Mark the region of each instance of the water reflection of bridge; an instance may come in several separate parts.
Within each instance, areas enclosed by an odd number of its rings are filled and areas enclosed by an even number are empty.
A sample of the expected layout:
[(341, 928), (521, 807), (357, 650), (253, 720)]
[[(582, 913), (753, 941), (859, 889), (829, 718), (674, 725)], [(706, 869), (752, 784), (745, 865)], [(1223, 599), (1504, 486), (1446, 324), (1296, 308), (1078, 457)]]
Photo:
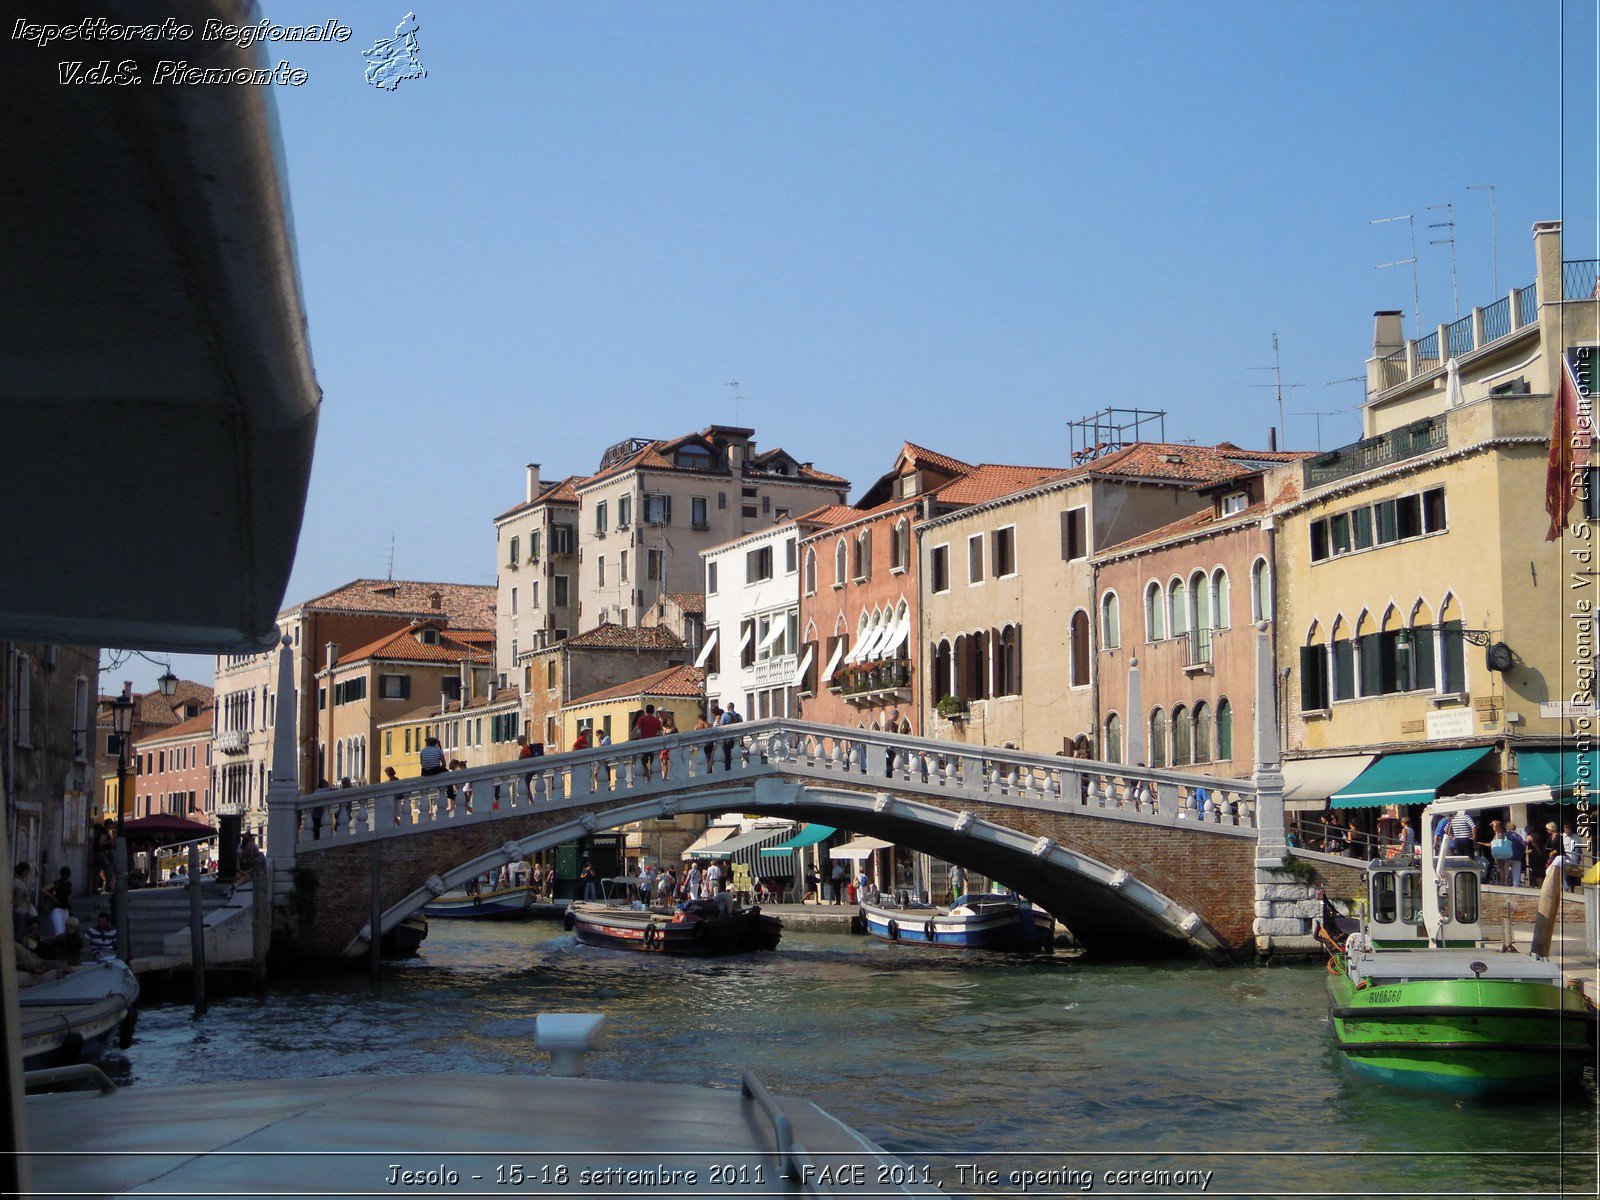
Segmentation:
[[(315, 911), (305, 931), (310, 950), (325, 955), (358, 953), (368, 940), (375, 878), (383, 931), (444, 891), (488, 870), (590, 833), (656, 817), (734, 811), (825, 823), (882, 838), (1005, 881), (1053, 912), (1090, 950), (1104, 954), (1146, 953), (1185, 947), (1218, 957), (1252, 950), (1257, 928), (1258, 843), (1282, 840), (1281, 802), (1273, 779), (1241, 780), (956, 744), (885, 733), (777, 719), (483, 767), (442, 776), (299, 796), (275, 784), (270, 798), (269, 839), (277, 881), (289, 886), (294, 867), (315, 876)], [(445, 791), (452, 784), (459, 796), (471, 781), (473, 810)], [(293, 754), (292, 730), (280, 730), (277, 750)], [(1270, 815), (1259, 838), (1264, 803)]]

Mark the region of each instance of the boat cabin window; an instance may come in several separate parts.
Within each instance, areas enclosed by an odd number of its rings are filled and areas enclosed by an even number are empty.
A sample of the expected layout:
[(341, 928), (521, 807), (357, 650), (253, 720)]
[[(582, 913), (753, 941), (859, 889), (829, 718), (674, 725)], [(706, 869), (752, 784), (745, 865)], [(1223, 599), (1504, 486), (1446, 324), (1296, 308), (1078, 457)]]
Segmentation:
[(1400, 876), (1400, 918), (1403, 923), (1416, 924), (1422, 920), (1421, 886), (1420, 876), (1415, 872), (1403, 872)]
[(1372, 916), (1374, 923), (1383, 924), (1390, 924), (1395, 921), (1396, 911), (1396, 888), (1394, 871), (1381, 871), (1373, 873), (1371, 881), (1371, 894)]
[(1451, 892), (1454, 904), (1454, 916), (1457, 923), (1472, 924), (1479, 920), (1479, 882), (1476, 873), (1471, 871), (1455, 872)]

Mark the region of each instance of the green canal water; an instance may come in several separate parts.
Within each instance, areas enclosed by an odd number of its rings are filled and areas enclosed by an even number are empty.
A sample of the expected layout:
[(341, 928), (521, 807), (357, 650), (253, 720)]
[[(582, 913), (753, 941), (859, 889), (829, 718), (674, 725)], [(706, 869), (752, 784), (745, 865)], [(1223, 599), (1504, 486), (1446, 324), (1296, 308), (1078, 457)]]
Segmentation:
[[(381, 981), (342, 977), (280, 987), (267, 997), (222, 1000), (198, 1023), (179, 1005), (145, 1010), (135, 1044), (112, 1064), (127, 1086), (357, 1073), (440, 1072), (543, 1073), (548, 1059), (532, 1046), (537, 1011), (600, 1011), (609, 1015), (609, 1047), (589, 1060), (592, 1075), (735, 1088), (741, 1068), (754, 1067), (775, 1091), (808, 1097), (892, 1150), (927, 1164), (949, 1191), (974, 1194), (1014, 1192), (1006, 1177), (1017, 1169), (1092, 1170), (1093, 1193), (1201, 1194), (1197, 1187), (1116, 1186), (1106, 1171), (1210, 1171), (1210, 1195), (1595, 1195), (1597, 1115), (1592, 1086), (1578, 1096), (1490, 1108), (1381, 1090), (1346, 1078), (1329, 1043), (1322, 969), (1107, 965), (1059, 956), (1031, 961), (902, 947), (847, 935), (789, 934), (776, 954), (704, 963), (581, 947), (554, 924), (434, 923), (421, 959), (389, 968)], [(972, 1164), (999, 1173), (998, 1186), (970, 1186)], [(1081, 1192), (1081, 1176), (1066, 1186), (1033, 1189), (1033, 1194)]]

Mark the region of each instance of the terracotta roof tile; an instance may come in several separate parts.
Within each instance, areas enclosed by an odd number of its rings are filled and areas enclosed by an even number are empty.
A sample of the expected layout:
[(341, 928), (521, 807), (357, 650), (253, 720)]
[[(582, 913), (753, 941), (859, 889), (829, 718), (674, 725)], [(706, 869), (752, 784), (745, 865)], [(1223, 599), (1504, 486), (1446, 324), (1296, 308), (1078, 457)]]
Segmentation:
[(154, 743), (185, 738), (210, 733), (213, 726), (213, 713), (209, 708), (197, 716), (141, 738), (133, 743), (136, 747)]
[(987, 502), (1065, 474), (1064, 469), (1059, 467), (1030, 467), (999, 464), (981, 464), (934, 492), (938, 503), (970, 505)]
[(339, 666), (369, 658), (376, 659), (433, 662), (460, 662), (464, 660), (483, 661), (489, 657), (486, 649), (474, 642), (458, 639), (450, 629), (442, 629), (437, 643), (423, 643), (417, 639), (415, 626), (389, 633), (362, 647), (340, 656)]
[(1203, 484), (1214, 484), (1257, 472), (1262, 466), (1296, 461), (1309, 456), (1307, 452), (1260, 451), (1244, 450), (1229, 443), (1210, 445), (1141, 442), (1082, 464), (1077, 470), (1097, 475), (1168, 480)]
[(497, 515), (494, 520), (499, 521), (525, 510), (529, 510), (539, 505), (549, 503), (577, 505), (580, 501), (575, 486), (583, 480), (582, 476), (570, 475), (565, 478), (552, 484), (542, 486), (540, 492), (533, 501), (525, 501), (514, 506)]
[(568, 638), (564, 644), (570, 648), (622, 649), (627, 650), (672, 650), (685, 648), (685, 642), (669, 629), (658, 626), (623, 626), (611, 623), (603, 623), (589, 630)]
[[(578, 481), (581, 486), (594, 483), (634, 469), (643, 468), (666, 470), (678, 469), (670, 456), (681, 446), (690, 441), (711, 442), (716, 431), (714, 427), (669, 439), (659, 439), (651, 441), (626, 458)], [(822, 482), (848, 485), (848, 479), (807, 466), (792, 454), (779, 448), (772, 448), (752, 456), (748, 462), (758, 466), (781, 454), (801, 464), (796, 474), (785, 477), (804, 482)], [(685, 471), (690, 474), (705, 474), (701, 472)]]
[(848, 505), (825, 505), (803, 514), (795, 519), (796, 524), (801, 526), (810, 525), (825, 527), (853, 520), (862, 515), (861, 510)]
[(1105, 557), (1116, 557), (1127, 551), (1156, 546), (1169, 541), (1174, 541), (1211, 532), (1223, 532), (1236, 527), (1254, 524), (1267, 513), (1267, 505), (1257, 502), (1237, 512), (1223, 516), (1208, 508), (1105, 548)]
[(665, 598), (675, 604), (685, 613), (691, 615), (703, 615), (705, 611), (705, 597), (702, 593), (694, 592), (666, 592)]
[[(451, 624), (473, 629), (492, 628), (495, 623), (496, 586), (399, 580), (358, 579), (295, 606), (303, 611), (351, 611), (392, 613), (398, 616), (427, 617), (444, 615)], [(438, 608), (432, 603), (435, 594), (439, 597)]]
[(951, 473), (966, 474), (974, 470), (973, 465), (913, 443), (906, 441), (903, 445), (901, 455), (911, 457), (914, 461)]
[[(148, 727), (174, 726), (180, 722), (177, 710), (190, 703), (197, 703), (208, 709), (214, 702), (214, 688), (192, 681), (179, 679), (173, 696), (169, 698), (162, 695), (158, 689), (136, 695), (133, 722)], [(116, 699), (111, 696), (106, 702)]]
[(651, 674), (574, 700), (564, 707), (569, 707), (637, 696), (698, 697), (704, 694), (704, 675), (692, 666), (682, 665)]

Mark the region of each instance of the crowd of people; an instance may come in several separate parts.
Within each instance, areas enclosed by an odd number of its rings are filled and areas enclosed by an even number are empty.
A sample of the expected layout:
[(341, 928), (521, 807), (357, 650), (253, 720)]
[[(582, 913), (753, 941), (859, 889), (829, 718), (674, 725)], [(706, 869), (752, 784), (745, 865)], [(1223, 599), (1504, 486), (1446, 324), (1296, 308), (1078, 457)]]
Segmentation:
[(116, 931), (106, 910), (98, 914), (93, 927), (85, 933), (71, 911), (74, 885), (70, 868), (62, 867), (55, 881), (39, 889), (37, 905), (32, 890), (32, 868), (28, 862), (18, 862), (14, 869), (12, 900), (13, 934), (17, 967), (26, 976), (40, 976), (57, 969), (74, 967), (83, 963), (86, 953), (93, 962), (115, 956)]
[[(1491, 817), (1485, 824), (1471, 814), (1461, 812), (1436, 818), (1429, 840), (1430, 852), (1437, 853), (1443, 844), (1448, 854), (1473, 858), (1480, 864), (1486, 884), (1541, 887), (1548, 876), (1556, 873), (1566, 890), (1576, 890), (1586, 865), (1587, 848), (1574, 823), (1528, 820), (1520, 830), (1511, 821)], [(1418, 853), (1418, 832), (1410, 823), (1392, 815), (1378, 818), (1376, 833), (1362, 830), (1354, 816), (1341, 823), (1325, 816), (1313, 821), (1298, 821), (1289, 833), (1290, 845), (1365, 862), (1375, 858), (1409, 857)]]

